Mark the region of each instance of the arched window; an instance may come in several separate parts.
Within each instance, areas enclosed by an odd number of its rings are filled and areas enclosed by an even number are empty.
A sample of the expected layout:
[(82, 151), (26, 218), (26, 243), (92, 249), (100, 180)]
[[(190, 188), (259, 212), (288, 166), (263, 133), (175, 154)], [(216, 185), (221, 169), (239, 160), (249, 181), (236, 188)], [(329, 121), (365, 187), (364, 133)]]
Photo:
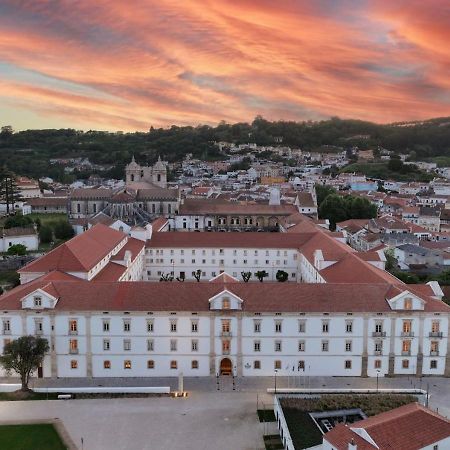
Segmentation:
[(224, 298), (222, 301), (222, 309), (230, 309), (230, 299), (228, 298)]
[(130, 178), (133, 183), (135, 180), (134, 174), (131, 174)]
[(157, 176), (157, 181), (160, 182), (161, 180), (161, 176), (159, 173)]

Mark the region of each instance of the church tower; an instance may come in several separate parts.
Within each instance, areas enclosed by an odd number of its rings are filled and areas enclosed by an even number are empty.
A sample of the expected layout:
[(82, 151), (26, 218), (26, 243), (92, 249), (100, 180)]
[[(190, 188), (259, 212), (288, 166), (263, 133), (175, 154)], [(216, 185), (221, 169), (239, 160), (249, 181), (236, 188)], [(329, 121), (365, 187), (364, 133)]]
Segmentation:
[(142, 177), (142, 169), (140, 165), (136, 163), (135, 159), (133, 154), (132, 161), (126, 166), (125, 170), (126, 178), (126, 184), (137, 182), (141, 181)]
[(167, 169), (166, 167), (161, 160), (160, 156), (159, 155), (158, 160), (155, 164), (152, 169), (152, 183), (162, 188), (166, 188), (167, 186)]

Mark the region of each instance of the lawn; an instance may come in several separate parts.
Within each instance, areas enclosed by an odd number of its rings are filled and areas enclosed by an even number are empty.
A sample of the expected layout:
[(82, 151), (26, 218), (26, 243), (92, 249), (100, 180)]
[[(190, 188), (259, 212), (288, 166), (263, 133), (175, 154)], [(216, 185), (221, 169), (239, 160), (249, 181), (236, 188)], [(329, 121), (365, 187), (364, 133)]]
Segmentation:
[(273, 409), (258, 409), (257, 411), (258, 417), (260, 422), (276, 422), (275, 414), (274, 413)]
[(65, 450), (66, 448), (53, 425), (49, 424), (29, 424), (25, 425), (6, 425), (0, 426), (0, 445), (2, 449), (15, 450)]
[(61, 220), (68, 220), (67, 215), (68, 214), (62, 213), (57, 213), (43, 214), (33, 213), (26, 216), (30, 218), (34, 221), (38, 218), (40, 219), (41, 224), (46, 225), (53, 222)]

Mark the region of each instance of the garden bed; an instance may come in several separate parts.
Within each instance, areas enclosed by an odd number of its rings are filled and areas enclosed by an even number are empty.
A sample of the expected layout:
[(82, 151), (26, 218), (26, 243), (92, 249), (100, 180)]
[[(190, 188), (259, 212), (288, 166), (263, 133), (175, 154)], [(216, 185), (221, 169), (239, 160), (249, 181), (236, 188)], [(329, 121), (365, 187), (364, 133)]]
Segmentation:
[(2, 449), (15, 450), (65, 450), (66, 448), (56, 430), (52, 424), (28, 424), (24, 425), (4, 425), (0, 426), (0, 444)]

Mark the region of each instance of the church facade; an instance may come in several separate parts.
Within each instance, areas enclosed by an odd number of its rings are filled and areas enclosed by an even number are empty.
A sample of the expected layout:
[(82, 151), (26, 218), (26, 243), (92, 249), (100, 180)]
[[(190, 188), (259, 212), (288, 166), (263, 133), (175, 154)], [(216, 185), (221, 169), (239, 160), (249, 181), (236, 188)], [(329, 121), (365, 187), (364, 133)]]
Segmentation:
[(126, 185), (128, 186), (132, 186), (136, 183), (148, 183), (161, 188), (167, 188), (167, 169), (160, 157), (159, 157), (157, 162), (152, 166), (142, 166), (136, 163), (134, 156), (133, 155), (132, 161), (125, 167)]

